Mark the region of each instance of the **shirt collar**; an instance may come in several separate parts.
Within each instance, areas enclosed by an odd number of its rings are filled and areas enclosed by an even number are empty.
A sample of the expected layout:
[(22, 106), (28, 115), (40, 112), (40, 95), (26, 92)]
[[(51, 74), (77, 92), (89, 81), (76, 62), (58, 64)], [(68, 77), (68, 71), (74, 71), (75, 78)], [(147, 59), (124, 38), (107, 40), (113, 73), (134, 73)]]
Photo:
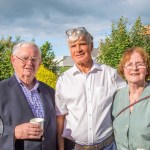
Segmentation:
[[(93, 62), (92, 67), (89, 73), (92, 72), (94, 72), (98, 70), (101, 71), (102, 70), (101, 65), (102, 64), (99, 64), (94, 61)], [(82, 73), (81, 72), (77, 66), (76, 65), (75, 63), (72, 69), (72, 74), (74, 75)]]
[[(39, 83), (37, 79), (35, 78), (34, 77), (34, 82), (35, 84), (33, 88), (30, 90), (37, 90), (39, 86)], [(15, 75), (15, 76), (18, 82), (21, 86), (25, 86), (23, 82), (18, 78), (16, 74)]]

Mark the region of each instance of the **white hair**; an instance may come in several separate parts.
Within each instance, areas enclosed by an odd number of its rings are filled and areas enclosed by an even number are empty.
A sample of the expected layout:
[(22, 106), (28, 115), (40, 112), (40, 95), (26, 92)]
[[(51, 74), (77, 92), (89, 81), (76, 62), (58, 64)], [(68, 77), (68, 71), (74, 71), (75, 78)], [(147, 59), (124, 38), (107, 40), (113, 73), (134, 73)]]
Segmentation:
[(31, 42), (21, 42), (17, 44), (13, 47), (12, 54), (13, 55), (15, 55), (20, 48), (25, 47), (35, 47), (39, 52), (41, 58), (41, 51), (35, 43)]
[(82, 32), (78, 32), (78, 34), (74, 33), (76, 34), (73, 33), (70, 37), (69, 35), (68, 41), (74, 42), (75, 41), (79, 39), (80, 37), (80, 36), (84, 35), (85, 36), (87, 41), (89, 44), (92, 43), (93, 43), (93, 37), (90, 33), (86, 32), (87, 33)]

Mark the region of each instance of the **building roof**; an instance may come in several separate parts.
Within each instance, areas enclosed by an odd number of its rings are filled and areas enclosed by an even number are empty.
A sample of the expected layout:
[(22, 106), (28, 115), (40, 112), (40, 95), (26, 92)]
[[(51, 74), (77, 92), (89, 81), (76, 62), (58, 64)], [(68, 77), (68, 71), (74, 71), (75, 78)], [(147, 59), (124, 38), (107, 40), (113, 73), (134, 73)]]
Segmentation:
[(74, 63), (71, 57), (72, 56), (64, 56), (63, 59), (63, 66), (73, 66)]
[[(69, 67), (73, 66), (74, 63), (71, 57), (72, 56), (58, 56), (60, 57), (56, 57), (55, 60), (57, 60), (59, 63), (60, 61), (59, 66), (64, 66)], [(94, 48), (92, 52), (92, 56), (93, 60), (97, 60), (96, 59), (98, 52), (98, 48)]]

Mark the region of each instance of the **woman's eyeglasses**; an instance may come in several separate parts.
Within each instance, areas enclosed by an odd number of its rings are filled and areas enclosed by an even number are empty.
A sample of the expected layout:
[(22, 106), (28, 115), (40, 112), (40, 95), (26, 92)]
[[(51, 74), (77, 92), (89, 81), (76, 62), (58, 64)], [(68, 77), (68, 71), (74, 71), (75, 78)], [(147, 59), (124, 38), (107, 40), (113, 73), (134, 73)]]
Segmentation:
[(133, 69), (133, 65), (134, 66), (139, 69), (143, 69), (147, 67), (146, 66), (145, 63), (134, 63), (136, 64), (131, 63), (124, 66), (127, 70), (129, 70)]

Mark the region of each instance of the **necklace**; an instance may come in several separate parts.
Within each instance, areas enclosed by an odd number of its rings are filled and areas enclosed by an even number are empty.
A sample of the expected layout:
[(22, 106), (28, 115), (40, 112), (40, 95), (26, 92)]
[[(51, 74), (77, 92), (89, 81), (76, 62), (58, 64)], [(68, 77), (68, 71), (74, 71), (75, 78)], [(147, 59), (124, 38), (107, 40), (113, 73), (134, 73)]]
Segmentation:
[[(131, 91), (129, 94), (129, 100), (130, 104), (132, 104), (136, 102), (136, 100), (137, 102), (141, 94), (145, 88), (148, 84), (149, 83), (145, 83), (144, 87), (142, 88), (141, 88), (134, 93), (133, 91), (131, 95)], [(134, 111), (133, 110), (133, 106), (130, 107), (130, 112)]]
[(131, 104), (138, 100), (140, 96), (144, 89), (144, 87), (142, 88), (138, 91), (137, 91), (134, 93), (130, 93), (129, 97), (130, 101), (130, 105)]
[(146, 81), (144, 87), (140, 89), (136, 92), (131, 94), (130, 92), (129, 95), (130, 103), (133, 103), (138, 100), (141, 94), (145, 88), (148, 84)]
[[(130, 93), (129, 99), (130, 105), (136, 102), (136, 100), (137, 102), (139, 98), (142, 92), (142, 91), (137, 94), (135, 95), (137, 96), (131, 96), (131, 95)], [(134, 111), (133, 110), (133, 106), (130, 107), (130, 112)]]

